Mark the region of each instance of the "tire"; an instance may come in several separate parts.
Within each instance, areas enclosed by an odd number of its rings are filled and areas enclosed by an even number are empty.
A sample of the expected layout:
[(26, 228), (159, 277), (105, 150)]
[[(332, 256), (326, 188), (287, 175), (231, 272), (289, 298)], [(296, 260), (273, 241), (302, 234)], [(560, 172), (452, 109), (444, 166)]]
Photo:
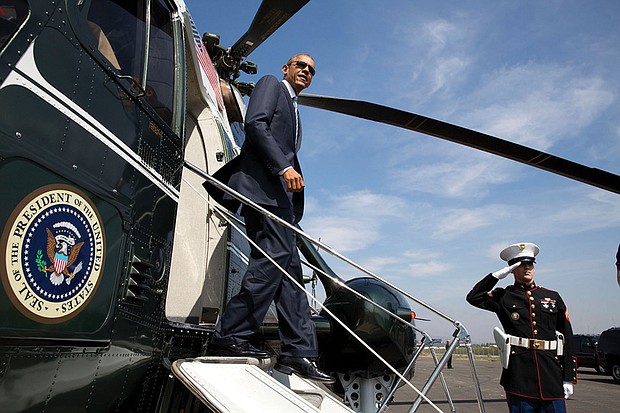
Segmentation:
[(613, 378), (616, 383), (620, 384), (620, 365), (618, 362), (614, 362), (611, 366), (611, 374)]

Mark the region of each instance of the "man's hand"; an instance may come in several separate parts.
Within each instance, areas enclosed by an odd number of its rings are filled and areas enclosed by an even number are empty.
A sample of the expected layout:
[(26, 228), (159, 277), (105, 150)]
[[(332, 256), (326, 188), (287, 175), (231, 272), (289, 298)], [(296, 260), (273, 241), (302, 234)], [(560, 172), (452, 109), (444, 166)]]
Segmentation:
[(302, 176), (294, 169), (290, 168), (283, 173), (282, 177), (284, 178), (287, 188), (287, 192), (301, 192), (304, 188), (305, 184)]
[(521, 264), (521, 261), (518, 262), (510, 266), (505, 267), (497, 271), (492, 273), (492, 276), (500, 280), (504, 278), (509, 274), (517, 267)]
[(565, 382), (567, 381), (563, 382), (564, 395), (565, 399), (567, 399), (574, 393), (573, 384), (570, 382)]

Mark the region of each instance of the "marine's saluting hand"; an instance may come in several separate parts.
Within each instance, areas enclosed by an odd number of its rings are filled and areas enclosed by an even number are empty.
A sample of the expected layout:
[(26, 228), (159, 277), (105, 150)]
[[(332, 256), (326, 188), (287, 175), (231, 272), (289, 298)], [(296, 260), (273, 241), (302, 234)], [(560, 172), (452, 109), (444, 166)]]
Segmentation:
[(491, 275), (500, 280), (504, 278), (509, 274), (517, 267), (521, 264), (521, 260), (509, 266), (503, 268), (497, 271), (492, 273), (493, 274)]

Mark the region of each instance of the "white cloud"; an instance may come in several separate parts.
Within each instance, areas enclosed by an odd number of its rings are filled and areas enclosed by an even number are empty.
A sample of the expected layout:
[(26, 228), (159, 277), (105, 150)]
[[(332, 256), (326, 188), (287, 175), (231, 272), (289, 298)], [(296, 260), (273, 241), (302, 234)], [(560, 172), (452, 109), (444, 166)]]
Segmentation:
[(546, 150), (564, 139), (573, 137), (583, 128), (590, 124), (597, 116), (614, 102), (614, 94), (607, 89), (604, 80), (594, 76), (581, 75), (575, 68), (559, 66), (555, 64), (541, 64), (533, 62), (503, 69), (488, 75), (475, 93), (467, 98), (462, 104), (466, 107), (478, 108), (463, 117), (471, 125), (490, 134), (512, 141), (534, 146), (539, 149)]
[(491, 205), (478, 208), (465, 209), (455, 208), (446, 211), (433, 233), (434, 236), (445, 240), (449, 240), (457, 238), (475, 230), (494, 224), (506, 219), (509, 214), (510, 208), (500, 205)]
[(310, 200), (308, 206), (313, 212), (312, 216), (303, 222), (304, 227), (308, 233), (320, 238), (329, 246), (340, 252), (349, 252), (364, 249), (378, 242), (382, 237), (382, 226), (385, 221), (399, 217), (406, 206), (401, 198), (365, 191), (358, 191), (327, 198), (319, 202), (315, 200)]
[(306, 232), (337, 251), (344, 253), (367, 248), (376, 240), (378, 234), (377, 229), (377, 224), (367, 219), (359, 219), (356, 217), (345, 217), (320, 215), (303, 222), (303, 226)]
[(377, 256), (368, 258), (363, 260), (362, 266), (367, 269), (378, 275), (384, 275), (396, 268), (402, 267), (403, 261), (402, 257), (394, 255), (389, 256)]
[(335, 205), (333, 206), (342, 214), (353, 214), (358, 216), (364, 216), (369, 218), (391, 216), (399, 216), (405, 206), (403, 200), (397, 197), (372, 192), (369, 190), (363, 190), (340, 195), (334, 198)]
[[(419, 49), (427, 51), (424, 57), (425, 72), (427, 72), (431, 87), (427, 94), (432, 95), (447, 86), (454, 84), (454, 80), (462, 77), (458, 75), (466, 70), (472, 61), (461, 51), (462, 43), (464, 41), (465, 33), (461, 27), (446, 20), (434, 20), (423, 25), (421, 29), (421, 34), (414, 33), (413, 36), (416, 36), (416, 43), (423, 46)], [(418, 60), (418, 64), (423, 63)]]
[[(399, 283), (410, 280), (413, 278), (425, 278), (442, 275), (454, 268), (452, 264), (443, 260), (443, 254), (439, 252), (427, 249), (421, 250), (411, 250), (402, 252), (401, 248), (388, 248), (389, 256), (380, 255), (363, 258), (360, 260), (363, 266), (378, 275), (394, 282), (398, 281)], [(394, 247), (402, 247), (397, 242)]]
[(580, 188), (574, 191), (555, 194), (554, 201), (540, 209), (540, 214), (536, 220), (541, 224), (536, 226), (535, 231), (541, 233), (552, 231), (559, 235), (572, 235), (620, 225), (620, 205), (617, 201), (618, 195), (596, 189)]
[[(482, 198), (489, 190), (489, 186), (508, 183), (514, 180), (514, 175), (509, 172), (513, 166), (488, 157), (471, 156), (472, 152), (467, 152), (471, 157), (457, 157), (453, 155), (464, 153), (460, 148), (452, 148), (450, 158), (451, 162), (438, 162), (419, 164), (407, 169), (395, 169), (394, 173), (396, 177), (394, 181), (403, 184), (404, 192), (419, 191), (450, 198)], [(448, 153), (444, 153), (443, 160)]]
[(430, 276), (441, 275), (454, 268), (452, 265), (442, 261), (435, 261), (431, 260), (431, 261), (417, 263), (413, 263), (408, 266), (406, 271), (408, 272), (410, 276), (415, 277), (426, 278)]

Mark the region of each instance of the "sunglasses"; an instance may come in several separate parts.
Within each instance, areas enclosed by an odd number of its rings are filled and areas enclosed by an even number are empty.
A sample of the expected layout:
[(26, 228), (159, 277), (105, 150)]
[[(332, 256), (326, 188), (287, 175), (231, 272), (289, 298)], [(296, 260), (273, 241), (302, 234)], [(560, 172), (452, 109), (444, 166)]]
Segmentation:
[(311, 75), (314, 76), (316, 72), (315, 71), (314, 67), (303, 61), (296, 61), (289, 63), (289, 65), (294, 64), (297, 68), (302, 69), (302, 70), (307, 68)]

